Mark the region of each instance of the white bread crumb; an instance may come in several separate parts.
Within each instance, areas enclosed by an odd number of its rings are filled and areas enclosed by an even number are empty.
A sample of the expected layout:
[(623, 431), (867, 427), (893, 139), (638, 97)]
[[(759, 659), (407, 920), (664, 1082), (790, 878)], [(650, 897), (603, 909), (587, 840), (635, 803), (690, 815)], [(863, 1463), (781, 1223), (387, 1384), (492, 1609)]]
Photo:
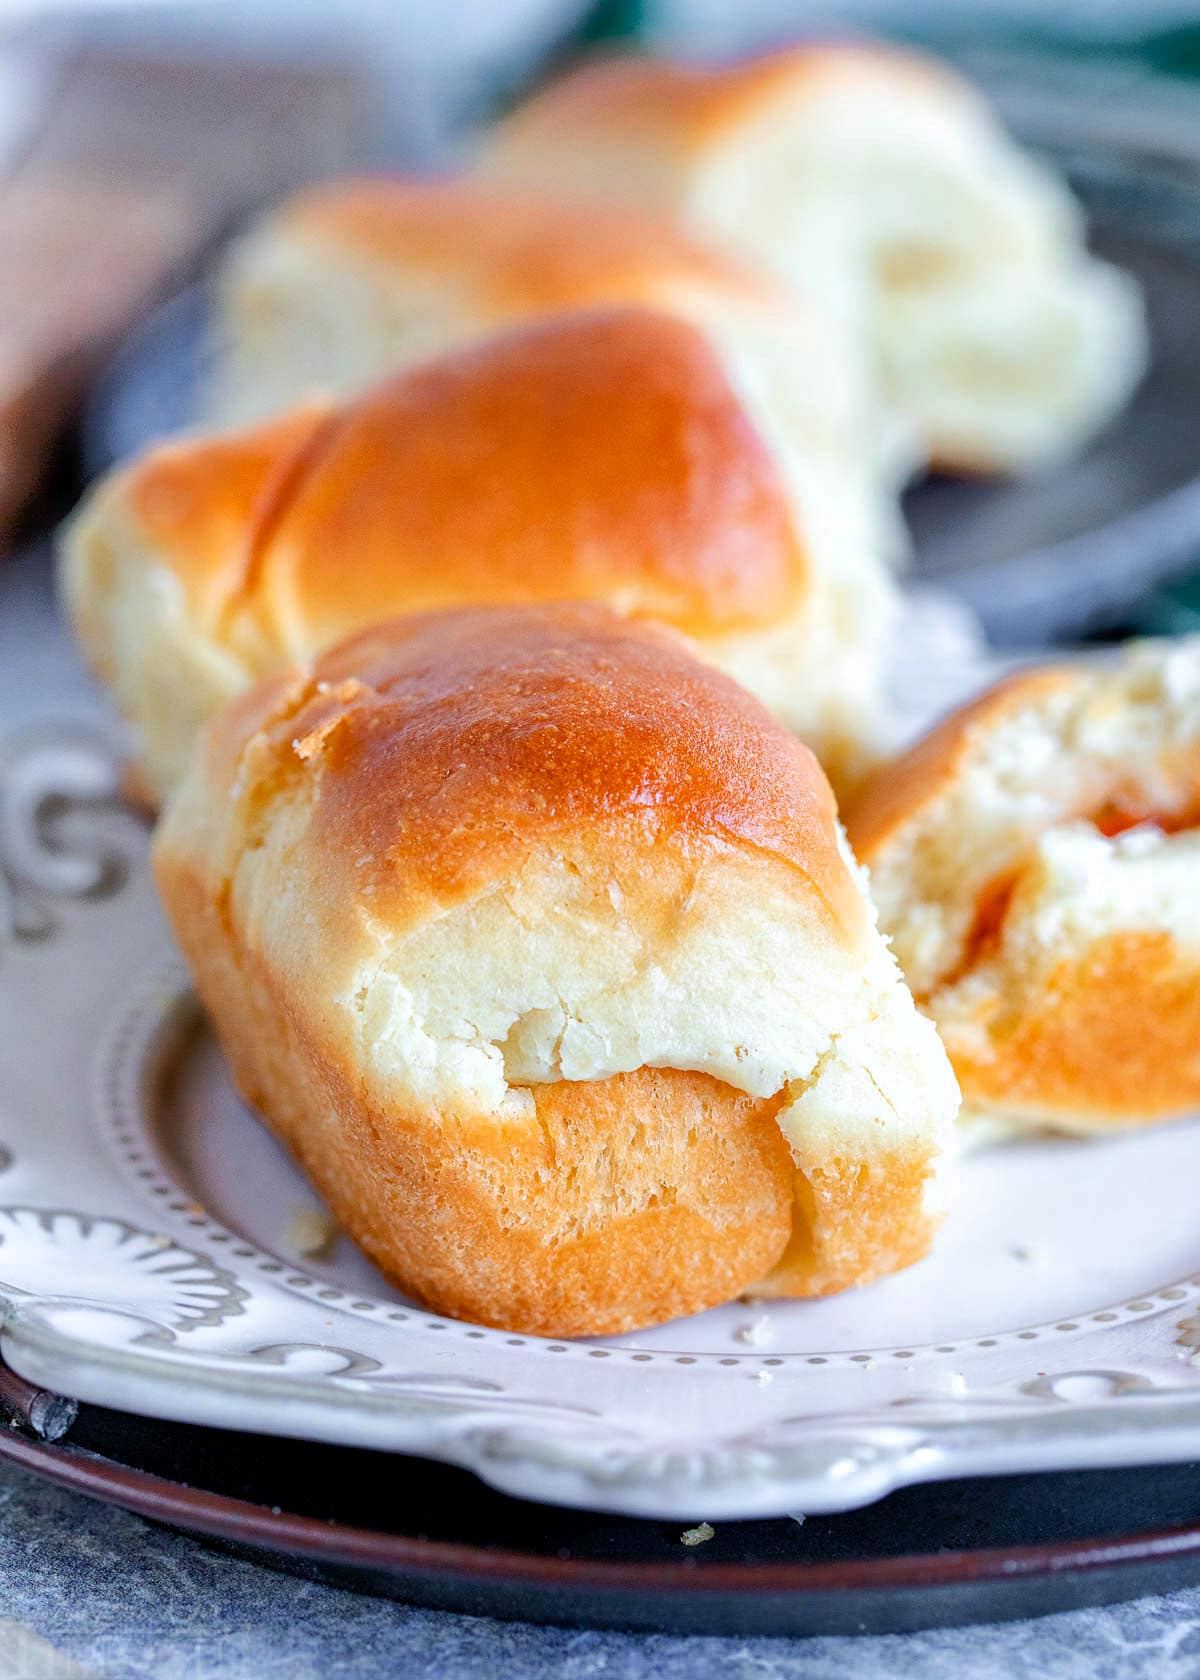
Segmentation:
[(292, 1252), (301, 1258), (318, 1258), (330, 1248), (337, 1235), (337, 1226), (326, 1210), (308, 1207), (296, 1207), (290, 1217), (287, 1233), (287, 1245)]
[(739, 1326), (734, 1334), (736, 1340), (745, 1344), (755, 1346), (767, 1345), (773, 1340), (774, 1328), (769, 1316), (764, 1314), (746, 1324)]

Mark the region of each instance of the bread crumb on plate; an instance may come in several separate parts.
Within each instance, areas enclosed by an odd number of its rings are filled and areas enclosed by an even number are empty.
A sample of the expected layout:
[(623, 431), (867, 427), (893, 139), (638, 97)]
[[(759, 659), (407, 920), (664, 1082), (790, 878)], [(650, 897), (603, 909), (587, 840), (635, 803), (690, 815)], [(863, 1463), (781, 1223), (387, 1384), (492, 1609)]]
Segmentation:
[(286, 1242), (289, 1249), (300, 1258), (317, 1258), (325, 1254), (332, 1245), (337, 1235), (337, 1226), (331, 1216), (323, 1209), (302, 1206), (294, 1209), (288, 1225)]
[(774, 1328), (769, 1315), (763, 1314), (748, 1323), (740, 1326), (734, 1332), (735, 1339), (747, 1345), (756, 1346), (766, 1345), (773, 1339)]

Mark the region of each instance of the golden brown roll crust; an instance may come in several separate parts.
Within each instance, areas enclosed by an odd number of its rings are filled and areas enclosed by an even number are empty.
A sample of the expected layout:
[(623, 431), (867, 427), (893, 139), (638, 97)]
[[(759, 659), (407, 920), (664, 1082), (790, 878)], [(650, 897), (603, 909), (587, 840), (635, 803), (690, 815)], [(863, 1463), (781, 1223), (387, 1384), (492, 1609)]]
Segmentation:
[[(677, 839), (718, 834), (769, 855), (797, 872), (847, 933), (862, 933), (868, 911), (838, 848), (834, 796), (810, 751), (782, 730), (768, 727), (759, 702), (692, 656), (681, 641), (653, 630), (623, 626), (602, 612), (556, 606), (543, 617), (479, 608), (386, 624), (353, 637), (326, 655), (314, 685), (288, 689), (282, 718), (259, 728), (261, 749), (276, 754), (279, 775), (317, 754), (324, 768), (311, 816), (311, 832), (334, 892), (366, 885), (380, 914), (407, 916), (411, 899), (450, 902), (508, 868), (532, 840), (636, 810), (645, 821), (667, 822)], [(243, 711), (228, 716), (236, 743), (246, 727)]]
[(335, 420), (332, 408), (315, 402), (242, 435), (206, 437), (201, 444), (167, 444), (145, 457), (145, 469), (129, 476), (128, 511), (151, 546), (163, 549), (197, 619), (215, 628), (223, 625), (254, 586), (274, 531), (306, 473), (313, 467)]
[(902, 1270), (924, 1258), (929, 1248), (930, 1163), (926, 1146), (920, 1143), (907, 1147), (901, 1144), (889, 1153), (884, 1171), (865, 1169), (861, 1158), (854, 1150), (842, 1155), (833, 1150), (821, 1164), (811, 1163), (792, 1173), (791, 1231), (786, 1248), (776, 1256), (771, 1269), (743, 1292), (751, 1298), (824, 1297)]
[(387, 178), (349, 179), (311, 189), (288, 201), (270, 222), (271, 232), (370, 260), (391, 270), (439, 273), (469, 295), (479, 314), (497, 319), (625, 303), (662, 304), (665, 296), (711, 293), (758, 308), (786, 309), (785, 296), (772, 282), (654, 217), (621, 208), (578, 205), (467, 180), (432, 182)]
[(952, 1059), (967, 1100), (996, 1114), (1025, 1114), (1071, 1130), (1101, 1130), (1180, 1116), (1200, 1106), (1200, 967), (1195, 950), (1184, 949), (1168, 930), (1151, 928), (1144, 932), (1124, 931), (1092, 939), (1081, 952), (1070, 952), (1051, 968), (1039, 990), (1036, 1010), (1027, 998), (997, 1010), (990, 1032), (1003, 1043), (1003, 1055), (978, 1054), (965, 1034)]
[(599, 607), (559, 606), (464, 610), (407, 619), (354, 637), (308, 671), (271, 678), (215, 719), (155, 842), (155, 869), (164, 901), (242, 1090), (299, 1156), (342, 1224), (401, 1286), (441, 1310), (546, 1335), (610, 1333), (696, 1310), (760, 1285), (768, 1293), (825, 1294), (908, 1264), (926, 1251), (941, 1212), (934, 1180), (956, 1098), (936, 1037), (910, 1006), (838, 833), (831, 794), (813, 757), (734, 684), (695, 659), (671, 632), (625, 622)]
[(294, 657), (374, 619), (457, 601), (618, 598), (632, 611), (701, 634), (773, 622), (793, 607), (806, 582), (803, 548), (780, 472), (707, 341), (693, 327), (664, 315), (634, 310), (601, 313), (584, 322), (536, 326), (393, 378), (340, 410), (309, 410), (232, 439), (220, 437), (155, 453), (128, 479), (131, 511), (155, 547), (170, 555), (185, 583), (223, 594), (222, 611), (255, 620), (255, 633)]
[[(278, 589), (276, 614), (308, 640), (315, 622), (327, 636), (387, 610), (431, 607), (460, 599), (624, 598), (630, 610), (699, 634), (772, 622), (792, 609), (805, 583), (804, 555), (779, 470), (732, 388), (711, 346), (689, 326), (660, 314), (622, 312), (595, 317), (586, 333), (535, 329), (418, 370), (360, 401), (329, 434), (319, 461), (274, 527), (272, 549), (278, 563), (259, 572), (261, 590)], [(341, 561), (348, 540), (358, 557), (352, 569)]]
[(226, 1033), (223, 1040), (241, 1089), (300, 1160), (338, 1222), (390, 1279), (435, 1311), (501, 1328), (550, 1336), (612, 1335), (704, 1310), (736, 1297), (769, 1271), (786, 1244), (791, 1222), (793, 1173), (785, 1139), (771, 1112), (779, 1103), (753, 1099), (704, 1074), (647, 1068), (589, 1083), (558, 1082), (532, 1088), (535, 1122), (498, 1128), (492, 1116), (397, 1111), (365, 1101), (360, 1090), (332, 1075), (309, 1078), (307, 1058), (291, 1063), (283, 1080), (258, 1084), (245, 1074), (259, 1054)]
[(938, 1025), (961, 1083), (967, 1110), (1010, 1125), (1047, 1124), (1084, 1132), (1183, 1114), (1200, 1103), (1200, 924), (1194, 911), (1200, 875), (1200, 643), (1135, 646), (1113, 668), (1063, 667), (1020, 672), (952, 715), (899, 760), (876, 771), (848, 812), (847, 826), (914, 994)]
[(855, 740), (855, 721), (868, 702), (892, 589), (872, 555), (838, 554), (839, 575), (814, 567), (794, 484), (705, 334), (679, 319), (648, 311), (616, 310), (543, 322), (396, 376), (347, 406), (314, 405), (249, 432), (166, 445), (109, 479), (93, 494), (67, 540), (66, 595), (86, 649), (138, 730), (148, 781), (162, 795), (182, 771), (196, 722), (254, 678), (382, 618), (456, 603), (599, 599), (632, 617), (663, 621), (688, 632), (830, 750)]

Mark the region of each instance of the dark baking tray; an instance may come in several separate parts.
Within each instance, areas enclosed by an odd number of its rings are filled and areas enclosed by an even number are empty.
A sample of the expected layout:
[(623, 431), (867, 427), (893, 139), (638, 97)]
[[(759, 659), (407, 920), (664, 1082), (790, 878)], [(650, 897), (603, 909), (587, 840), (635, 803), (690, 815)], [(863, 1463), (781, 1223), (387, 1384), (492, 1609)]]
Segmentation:
[(1016, 1476), (906, 1489), (862, 1511), (806, 1519), (718, 1523), (712, 1540), (689, 1551), (680, 1542), (681, 1525), (593, 1515), (524, 1502), (490, 1490), (465, 1471), (414, 1459), (149, 1420), (84, 1406), (67, 1437), (52, 1444), (12, 1430), (0, 1430), (0, 1456), (86, 1495), (118, 1505), (265, 1565), (350, 1589), (476, 1615), (585, 1626), (730, 1635), (867, 1634), (1020, 1618), (1172, 1590), (1200, 1580), (1200, 1465)]

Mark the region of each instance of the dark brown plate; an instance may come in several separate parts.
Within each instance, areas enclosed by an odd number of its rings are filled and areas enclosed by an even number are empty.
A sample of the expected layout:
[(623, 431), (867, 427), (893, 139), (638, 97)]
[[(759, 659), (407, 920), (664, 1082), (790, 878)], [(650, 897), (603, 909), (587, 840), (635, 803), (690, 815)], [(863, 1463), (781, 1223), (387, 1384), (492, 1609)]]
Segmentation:
[(1176, 1589), (1200, 1579), (1200, 1467), (1194, 1465), (974, 1480), (902, 1491), (863, 1511), (810, 1519), (720, 1523), (710, 1541), (688, 1550), (676, 1525), (545, 1508), (495, 1493), (463, 1471), (409, 1458), (162, 1423), (87, 1406), (64, 1439), (51, 1444), (11, 1430), (0, 1431), (0, 1455), (66, 1487), (179, 1529), (269, 1566), (356, 1590), (439, 1608), (522, 1620), (686, 1633), (734, 1634), (876, 1633), (1018, 1618)]

